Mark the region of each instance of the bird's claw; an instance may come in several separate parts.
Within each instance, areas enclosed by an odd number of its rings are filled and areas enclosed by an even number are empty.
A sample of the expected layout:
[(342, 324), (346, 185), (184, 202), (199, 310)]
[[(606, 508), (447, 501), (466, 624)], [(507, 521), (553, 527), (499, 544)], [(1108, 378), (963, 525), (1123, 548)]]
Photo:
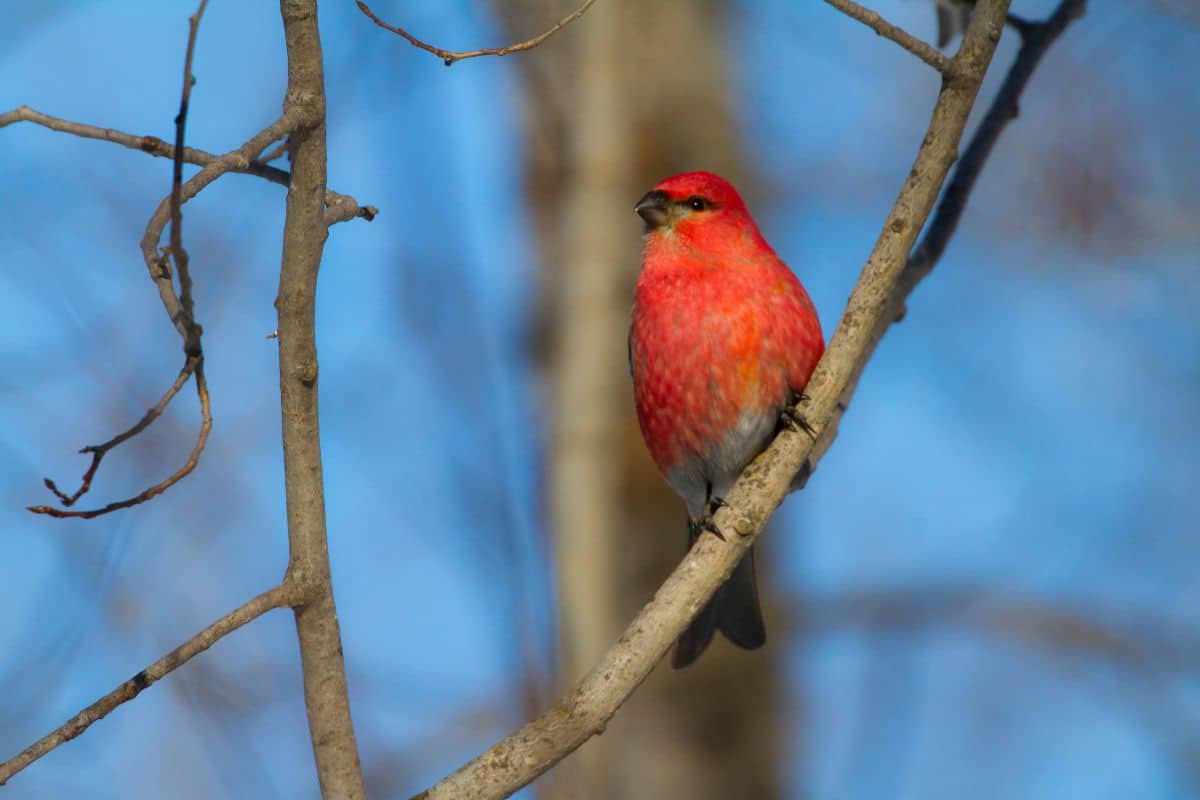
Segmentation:
[(689, 525), (691, 537), (693, 541), (705, 532), (711, 533), (722, 541), (726, 541), (725, 537), (714, 521), (711, 514), (706, 512), (699, 520), (690, 520)]
[(780, 411), (780, 419), (784, 426), (793, 431), (798, 432), (804, 432), (812, 438), (816, 439), (816, 432), (812, 425), (807, 420), (804, 415), (795, 410), (794, 406), (788, 406)]
[(728, 503), (723, 498), (709, 494), (703, 514), (703, 518), (711, 518), (716, 512), (722, 508), (728, 507)]

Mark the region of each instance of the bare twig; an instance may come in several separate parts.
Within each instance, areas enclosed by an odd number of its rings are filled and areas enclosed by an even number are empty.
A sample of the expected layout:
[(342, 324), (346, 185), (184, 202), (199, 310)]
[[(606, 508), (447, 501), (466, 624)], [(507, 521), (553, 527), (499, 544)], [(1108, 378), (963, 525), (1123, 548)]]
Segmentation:
[(1000, 89), (955, 168), (936, 213), (922, 241), (914, 251), (901, 282), (901, 289), (907, 295), (941, 257), (961, 218), (968, 198), (996, 142), (1006, 126), (1018, 116), (1020, 97), (1045, 53), (1073, 21), (1081, 17), (1086, 11), (1087, 0), (1064, 0), (1044, 23), (1021, 22), (1020, 26), (1014, 26), (1021, 36), (1022, 46)]
[(198, 357), (202, 366), (203, 356), (200, 343), (200, 329), (194, 318), (194, 305), (188, 255), (182, 243), (182, 203), (181, 194), (184, 141), (191, 89), (196, 81), (191, 71), (198, 26), (209, 0), (201, 0), (196, 13), (189, 18), (189, 32), (185, 58), (183, 84), (179, 111), (176, 118), (176, 136), (173, 155), (173, 172), (170, 211), (171, 218), (170, 245), (171, 256), (175, 263), (180, 285), (180, 299), (186, 330), (184, 350), (189, 358)]
[[(30, 122), (52, 130), (84, 138), (114, 143), (158, 157), (174, 158), (174, 147), (160, 138), (152, 136), (140, 136), (117, 130), (70, 121), (48, 115), (27, 106), (21, 106), (0, 114), (0, 128), (18, 122)], [(286, 187), (290, 180), (290, 172), (267, 165), (268, 156), (249, 161), (245, 167), (235, 167), (231, 172), (255, 176)], [(345, 219), (360, 218), (370, 222), (379, 211), (373, 206), (359, 206), (352, 197), (328, 190), (326, 194), (326, 205), (337, 207), (340, 222), (352, 203), (355, 212)], [(200, 149), (183, 147), (183, 162), (200, 166), (207, 166), (221, 157)]]
[[(199, 327), (185, 310), (180, 295), (176, 293), (169, 261), (170, 251), (161, 255), (156, 247), (172, 217), (172, 209), (178, 194), (179, 203), (186, 203), (218, 178), (227, 173), (242, 170), (267, 147), (307, 120), (301, 114), (286, 114), (258, 133), (239, 148), (213, 159), (200, 171), (162, 201), (149, 220), (141, 244), (142, 253), (151, 278), (158, 288), (160, 299), (169, 317), (187, 346), (194, 336), (198, 344)], [(207, 388), (202, 367), (202, 353), (188, 354), (189, 359), (200, 356), (194, 369), (201, 409), (202, 422), (195, 446), (185, 464), (171, 476), (134, 497), (88, 511), (64, 511), (44, 506), (33, 506), (28, 510), (60, 518), (91, 518), (142, 503), (171, 487), (194, 469), (203, 450), (212, 422)]]
[(68, 507), (87, 491), (104, 456), (108, 451), (142, 432), (159, 418), (189, 376), (195, 376), (201, 411), (201, 424), (194, 447), (185, 464), (172, 475), (131, 498), (110, 503), (100, 508), (86, 511), (66, 511), (46, 506), (30, 506), (29, 511), (59, 518), (92, 518), (142, 503), (164, 492), (191, 472), (197, 464), (205, 446), (212, 422), (208, 392), (203, 370), (203, 353), (200, 340), (201, 329), (195, 320), (188, 255), (182, 243), (182, 177), (184, 141), (191, 88), (195, 81), (191, 70), (199, 24), (208, 1), (201, 0), (198, 9), (190, 18), (179, 112), (175, 118), (176, 136), (173, 154), (172, 189), (167, 201), (171, 226), (169, 256), (175, 263), (180, 282), (180, 294), (176, 297), (166, 254), (155, 259), (156, 265), (151, 267), (151, 276), (155, 279), (167, 310), (184, 340), (185, 363), (173, 385), (136, 425), (99, 447), (85, 447), (81, 452), (92, 452), (93, 458), (79, 489), (72, 497), (66, 497), (49, 478), (44, 479), (45, 485)]
[(871, 28), (875, 33), (896, 43), (944, 75), (948, 74), (954, 63), (951, 59), (936, 49), (889, 22), (876, 12), (860, 5), (852, 0), (824, 0), (830, 5)]
[[(816, 442), (806, 434), (784, 429), (765, 452), (751, 463), (725, 498), (727, 504), (714, 518), (725, 537), (703, 536), (591, 672), (575, 688), (548, 710), (418, 797), (423, 800), (504, 797), (521, 788), (600, 731), (661, 658), (679, 634), (732, 571), (788, 491), (792, 481), (816, 450)], [(948, 79), (943, 81), (926, 136), (826, 351), (807, 388), (808, 396), (799, 407), (817, 433), (824, 431), (841, 411), (843, 391), (863, 367), (909, 254), (954, 161), (966, 122), (998, 41), (1008, 0), (982, 0)]]
[(211, 624), (186, 642), (82, 710), (61, 726), (7, 761), (0, 763), (0, 786), (28, 766), (60, 745), (77, 737), (93, 724), (162, 678), (209, 648), (222, 638), (273, 609), (290, 606), (292, 599), (291, 588), (286, 584), (281, 584), (258, 596)]
[(316, 285), (327, 230), (324, 199), (327, 170), (324, 75), (316, 0), (280, 0), (288, 63), (288, 84), (284, 102), (285, 114), (305, 121), (291, 135), (292, 179), (287, 195), (279, 289), (277, 298), (280, 389), (285, 485), (290, 556), (287, 578), (299, 591), (294, 617), (299, 641), (309, 730), (322, 797), (349, 800), (365, 800), (366, 793), (351, 716), (340, 632), (333, 592), (327, 537), (318, 408), (318, 365), (315, 330)]
[(101, 508), (85, 511), (71, 511), (43, 505), (27, 507), (28, 511), (57, 518), (77, 518), (88, 519), (140, 504), (162, 493), (188, 475), (197, 465), (211, 427), (211, 415), (207, 386), (203, 376), (201, 357), (189, 357), (173, 384), (154, 407), (150, 409), (135, 426), (101, 445), (84, 447), (80, 452), (93, 454), (92, 462), (85, 474), (80, 489), (72, 496), (65, 496), (50, 478), (44, 478), (44, 484), (68, 507), (89, 490), (92, 480), (103, 457), (111, 449), (140, 433), (161, 415), (166, 406), (192, 375), (196, 375), (202, 422), (196, 443), (185, 464), (169, 477), (131, 498), (110, 503)]
[[(162, 414), (166, 407), (191, 376), (196, 364), (195, 360), (189, 359), (173, 383), (159, 400), (134, 426), (101, 444), (85, 446), (79, 453), (92, 453), (92, 461), (82, 478), (81, 484), (78, 490), (69, 496), (62, 492), (51, 478), (47, 477), (43, 479), (45, 486), (58, 497), (63, 506), (70, 507), (83, 495), (89, 491), (93, 479), (101, 461), (108, 451), (140, 433)], [(54, 515), (59, 510), (43, 506), (30, 507), (29, 511)]]
[(486, 48), (468, 51), (449, 51), (429, 44), (417, 38), (402, 28), (391, 25), (379, 18), (363, 0), (356, 0), (359, 9), (378, 26), (404, 38), (412, 45), (435, 55), (442, 59), (446, 67), (452, 66), (456, 61), (483, 56), (504, 56), (533, 49), (550, 37), (583, 15), (593, 4), (596, 0), (586, 0), (579, 8), (556, 23), (550, 28), (534, 38), (499, 48)]
[[(920, 243), (911, 252), (904, 270), (888, 302), (888, 311), (877, 321), (868, 350), (868, 358), (890, 325), (904, 317), (908, 298), (919, 282), (927, 276), (941, 257), (965, 209), (968, 197), (998, 137), (1006, 125), (1016, 116), (1019, 97), (1024, 90), (1033, 71), (1050, 45), (1061, 35), (1072, 21), (1080, 17), (1086, 9), (1086, 0), (1061, 0), (1055, 11), (1045, 21), (1038, 23), (1025, 22), (1019, 30), (1023, 39), (1023, 44), (983, 119), (958, 163), (942, 197), (935, 215)], [(824, 430), (815, 450), (817, 459), (827, 450), (836, 434), (836, 422), (848, 405), (866, 361), (864, 360), (846, 385), (833, 426)]]

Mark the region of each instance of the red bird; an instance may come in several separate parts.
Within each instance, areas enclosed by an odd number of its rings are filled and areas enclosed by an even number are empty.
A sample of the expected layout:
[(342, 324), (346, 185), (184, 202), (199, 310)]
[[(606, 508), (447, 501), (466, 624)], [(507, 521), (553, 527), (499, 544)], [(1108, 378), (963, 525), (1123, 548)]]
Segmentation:
[[(805, 386), (825, 347), (817, 313), (803, 285), (765, 240), (734, 187), (724, 179), (709, 172), (691, 172), (662, 180), (635, 205), (646, 225), (642, 270), (636, 287), (629, 340), (629, 356), (639, 424), (651, 456), (675, 492), (684, 499), (689, 517), (689, 547), (711, 523), (711, 516), (741, 471), (771, 440), (785, 411)], [(718, 630), (736, 646), (752, 650), (765, 644), (765, 629), (759, 605), (751, 550), (678, 641), (672, 662), (677, 670), (696, 661)]]

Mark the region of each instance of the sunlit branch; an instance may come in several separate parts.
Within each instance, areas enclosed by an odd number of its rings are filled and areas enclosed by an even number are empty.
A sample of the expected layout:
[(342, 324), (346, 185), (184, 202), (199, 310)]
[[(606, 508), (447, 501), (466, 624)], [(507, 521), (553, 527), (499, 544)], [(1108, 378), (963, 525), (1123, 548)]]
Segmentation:
[(943, 81), (928, 129), (911, 168), (824, 355), (795, 411), (817, 433), (817, 441), (804, 430), (784, 429), (765, 452), (755, 459), (737, 480), (714, 519), (724, 537), (703, 536), (591, 672), (552, 707), (419, 796), (420, 800), (504, 798), (533, 780), (603, 729), (625, 700), (647, 676), (681, 632), (733, 570), (787, 493), (795, 475), (818, 458), (846, 403), (845, 396), (872, 353), (878, 334), (890, 324), (889, 303), (912, 249), (955, 160), (964, 128), (995, 49), (1008, 5), (1007, 0), (982, 0), (952, 69), (956, 79)]

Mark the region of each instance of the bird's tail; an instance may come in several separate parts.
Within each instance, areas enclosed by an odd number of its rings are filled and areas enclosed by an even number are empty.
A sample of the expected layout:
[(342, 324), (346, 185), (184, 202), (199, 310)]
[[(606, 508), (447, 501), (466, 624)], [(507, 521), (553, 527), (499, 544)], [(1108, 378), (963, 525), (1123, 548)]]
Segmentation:
[(682, 669), (692, 664), (705, 650), (718, 629), (732, 644), (749, 651), (765, 645), (766, 633), (757, 593), (753, 547), (744, 556), (727, 581), (717, 591), (711, 600), (678, 639), (672, 659), (673, 669)]

